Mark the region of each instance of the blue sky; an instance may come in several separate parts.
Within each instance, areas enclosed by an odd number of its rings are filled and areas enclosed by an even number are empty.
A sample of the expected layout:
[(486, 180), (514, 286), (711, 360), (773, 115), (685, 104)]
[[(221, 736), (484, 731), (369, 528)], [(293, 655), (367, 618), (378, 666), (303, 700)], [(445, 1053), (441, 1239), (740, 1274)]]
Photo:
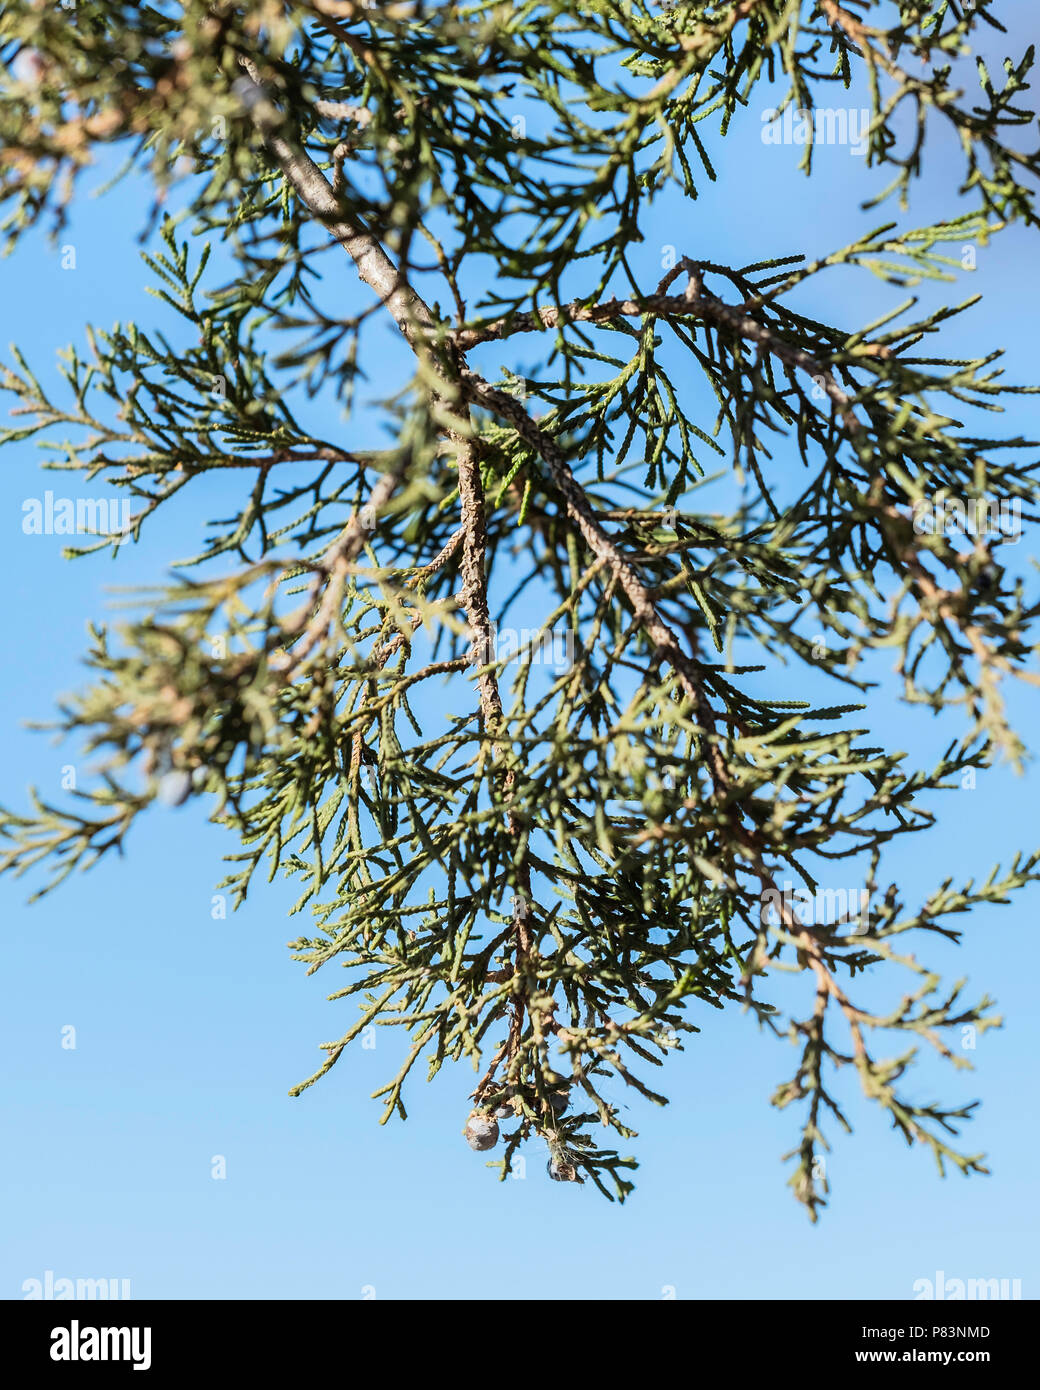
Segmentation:
[[(460, 1138), (473, 1077), (459, 1067), (408, 1093), (409, 1122), (381, 1126), (371, 1092), (393, 1072), (390, 1041), (346, 1055), (332, 1074), (296, 1101), (285, 1093), (317, 1064), (316, 1043), (344, 1031), (343, 1006), (324, 1002), (338, 980), (306, 976), (284, 947), (300, 928), (284, 916), (296, 888), (276, 883), (224, 921), (211, 917), (211, 898), (234, 844), (193, 802), (181, 810), (157, 809), (135, 828), (129, 851), (28, 908), (26, 884), (0, 879), (4, 993), (0, 1022), (8, 1137), (0, 1157), (5, 1189), (0, 1297), (21, 1298), (23, 1281), (44, 1276), (130, 1279), (133, 1297), (423, 1298), (797, 1298), (911, 1297), (915, 1280), (935, 1276), (1021, 1279), (1026, 1298), (1040, 1289), (1035, 1218), (1035, 1075), (1040, 1036), (1034, 989), (1036, 893), (972, 914), (961, 949), (927, 947), (948, 974), (996, 997), (1007, 1026), (980, 1039), (974, 1075), (924, 1068), (911, 1094), (985, 1100), (964, 1142), (989, 1154), (992, 1177), (939, 1181), (927, 1153), (910, 1151), (844, 1086), (855, 1135), (833, 1135), (831, 1203), (814, 1229), (787, 1190), (780, 1155), (796, 1142), (795, 1118), (768, 1106), (773, 1087), (793, 1070), (795, 1054), (738, 1012), (714, 1014), (665, 1074), (670, 1107), (632, 1106), (639, 1186), (624, 1208), (605, 1203), (592, 1188), (550, 1183), (532, 1145), (525, 1178), (500, 1183)], [(75, 754), (24, 728), (80, 682), (86, 623), (112, 605), (111, 586), (158, 581), (170, 559), (198, 547), (206, 517), (183, 507), (142, 546), (72, 564), (60, 560), (62, 537), (22, 535), (22, 502), (49, 489), (75, 496), (72, 476), (41, 473), (31, 445), (0, 452), (0, 566), (6, 602), (6, 679), (0, 689), (1, 801), (21, 808), (29, 782), (52, 794)], [(649, 266), (667, 243), (695, 256), (738, 264), (789, 252), (826, 253), (884, 218), (856, 206), (879, 183), (846, 148), (821, 149), (811, 183), (794, 173), (799, 150), (762, 144), (758, 107), (730, 135), (726, 173), (691, 206), (661, 205), (639, 254)], [(14, 339), (46, 379), (57, 348), (82, 339), (85, 322), (163, 322), (134, 241), (148, 208), (143, 186), (127, 183), (102, 200), (80, 200), (64, 242), (76, 245), (76, 270), (61, 270), (59, 251), (36, 235), (0, 266), (0, 349)], [(947, 875), (981, 875), (1035, 841), (1037, 774), (998, 767), (939, 803), (940, 828), (895, 853), (888, 866), (911, 900)], [(950, 328), (947, 354), (1003, 345), (1010, 379), (1036, 380), (1036, 236), (1012, 228), (979, 253), (978, 269), (956, 293), (984, 292), (982, 306)], [(884, 688), (870, 706), (874, 732), (926, 761), (960, 726), (896, 707)], [(806, 292), (811, 311), (856, 328), (893, 299), (866, 274), (823, 280)], [(932, 170), (915, 192), (911, 224), (958, 212), (952, 151), (937, 142)], [(390, 332), (372, 337), (374, 394), (390, 394), (400, 368), (399, 345)], [(1012, 404), (1002, 427), (1040, 438), (1040, 406), (1026, 398)], [(1011, 704), (1026, 735), (1035, 727), (1035, 698), (1016, 693)], [(791, 671), (776, 677), (796, 698), (799, 678)], [(61, 1047), (66, 1025), (76, 1028), (76, 1050)], [(327, 405), (322, 428), (344, 430)], [(214, 1157), (225, 1158), (226, 1178), (212, 1178)]]

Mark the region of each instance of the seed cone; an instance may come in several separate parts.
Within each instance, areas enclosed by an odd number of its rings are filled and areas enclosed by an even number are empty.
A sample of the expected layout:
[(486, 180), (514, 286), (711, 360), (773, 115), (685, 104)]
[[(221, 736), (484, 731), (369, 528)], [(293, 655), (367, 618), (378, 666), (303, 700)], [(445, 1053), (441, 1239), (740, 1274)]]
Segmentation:
[(464, 1132), (467, 1143), (474, 1151), (484, 1151), (492, 1148), (497, 1144), (499, 1137), (499, 1130), (498, 1123), (494, 1118), (475, 1110), (468, 1118)]

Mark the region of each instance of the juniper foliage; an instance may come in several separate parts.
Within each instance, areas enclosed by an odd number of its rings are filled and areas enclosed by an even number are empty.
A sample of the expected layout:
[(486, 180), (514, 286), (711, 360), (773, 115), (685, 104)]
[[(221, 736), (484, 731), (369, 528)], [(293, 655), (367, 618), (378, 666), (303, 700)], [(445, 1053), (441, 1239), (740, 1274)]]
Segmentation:
[[(634, 1162), (598, 1136), (628, 1137), (618, 1083), (663, 1104), (647, 1078), (719, 1009), (742, 1006), (798, 1053), (773, 1102), (803, 1111), (790, 1183), (814, 1219), (827, 1194), (816, 1163), (827, 1122), (848, 1128), (838, 1087), (850, 1072), (906, 1141), (930, 1149), (941, 1170), (986, 1171), (954, 1138), (973, 1107), (914, 1102), (903, 1079), (920, 1046), (962, 1066), (954, 1030), (997, 1023), (989, 998), (969, 1003), (904, 944), (960, 936), (955, 917), (1040, 877), (1038, 853), (912, 904), (881, 877), (888, 843), (932, 825), (929, 796), (998, 758), (1027, 756), (1002, 703), (1007, 680), (1031, 682), (1036, 596), (1003, 563), (999, 535), (959, 537), (914, 525), (915, 508), (942, 496), (1036, 506), (1029, 440), (974, 432), (1009, 392), (993, 351), (962, 361), (935, 355), (944, 322), (968, 304), (921, 314), (913, 298), (872, 324), (818, 322), (797, 309), (800, 288), (842, 266), (898, 286), (956, 277), (960, 248), (1017, 221), (1035, 225), (1040, 146), (1027, 95), (1033, 50), (992, 73), (972, 55), (1001, 25), (999, 0), (680, 0), (434, 4), (349, 0), (57, 5), (15, 0), (0, 15), (0, 191), (9, 246), (38, 227), (57, 236), (92, 164), (148, 181), (155, 193), (141, 230), (163, 324), (116, 324), (63, 354), (64, 391), (49, 393), (15, 349), (1, 376), (17, 417), (1, 439), (133, 499), (132, 544), (145, 543), (164, 504), (188, 489), (201, 510), (214, 474), (234, 469), (241, 499), (133, 621), (92, 631), (92, 683), (62, 708), (60, 727), (101, 758), (97, 782), (70, 802), (2, 813), (2, 869), (43, 873), (41, 892), (122, 847), (155, 798), (199, 797), (240, 841), (226, 885), (241, 903), (259, 870), (299, 880), (297, 956), (312, 972), (336, 962), (347, 972), (330, 996), (345, 1019), (304, 1092), (370, 1024), (406, 1030), (401, 1067), (377, 1095), (402, 1118), (412, 1070), (461, 1060), (474, 1069), (472, 1146), (497, 1148), (503, 1178), (527, 1139), (547, 1142), (550, 1175), (625, 1198)], [(743, 119), (779, 102), (782, 110), (869, 96), (868, 164), (890, 170), (884, 226), (818, 261), (785, 255), (744, 267), (705, 262), (690, 243), (649, 283), (634, 258), (664, 194), (697, 200)], [(906, 699), (953, 719), (946, 755), (931, 769), (871, 743), (861, 712), (874, 665), (895, 659)], [(960, 199), (945, 223), (915, 229), (907, 210), (928, 137), (952, 130), (964, 164)], [(385, 448), (351, 447), (351, 409), (387, 316), (401, 336), (401, 377), (384, 391)], [(808, 923), (777, 884), (789, 877), (814, 893), (841, 860), (862, 864), (871, 912)], [(838, 692), (829, 707), (763, 696), (758, 672), (782, 661), (830, 676)], [(705, 506), (711, 467), (737, 481), (729, 511)], [(345, 411), (332, 438), (307, 422), (329, 399)], [(495, 649), (496, 623), (527, 631), (520, 654)], [(100, 536), (70, 553), (119, 553), (122, 537)], [(566, 663), (536, 660), (551, 638), (567, 643)], [(864, 1002), (861, 983), (891, 992), (888, 1011)], [(773, 985), (793, 970), (801, 1002)]]

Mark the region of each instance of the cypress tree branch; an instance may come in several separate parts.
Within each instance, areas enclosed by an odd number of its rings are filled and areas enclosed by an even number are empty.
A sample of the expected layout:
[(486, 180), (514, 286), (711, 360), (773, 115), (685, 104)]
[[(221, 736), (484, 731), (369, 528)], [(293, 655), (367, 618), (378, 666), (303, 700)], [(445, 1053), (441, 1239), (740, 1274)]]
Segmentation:
[[(598, 3), (575, 17), (556, 0), (522, 10), (291, 2), (259, 25), (249, 6), (135, 12), (98, 0), (83, 20), (13, 0), (0, 20), (0, 191), (11, 245), (43, 223), (60, 232), (81, 173), (111, 144), (155, 190), (141, 238), (160, 323), (92, 330), (45, 382), (16, 350), (0, 377), (16, 408), (0, 443), (40, 445), (45, 468), (81, 475), (127, 508), (125, 526), (94, 520), (67, 550), (71, 559), (155, 540), (163, 505), (219, 470), (237, 500), (125, 624), (91, 632), (86, 686), (59, 706), (57, 729), (82, 744), (98, 776), (71, 796), (0, 813), (0, 872), (43, 874), (41, 892), (126, 846), (137, 817), (198, 798), (239, 842), (223, 886), (239, 906), (264, 870), (297, 881), (295, 957), (311, 972), (336, 962), (335, 1006), (358, 1009), (294, 1096), (324, 1076), (367, 1028), (403, 1042), (379, 1099), (399, 1117), (417, 1065), (474, 1069), (466, 1140), (509, 1176), (529, 1138), (545, 1142), (550, 1176), (626, 1199), (635, 1161), (596, 1137), (632, 1138), (623, 1101), (666, 1103), (648, 1072), (693, 1039), (712, 1065), (711, 1011), (742, 1006), (798, 1054), (773, 1103), (802, 1108), (790, 1185), (814, 1220), (829, 1193), (819, 1166), (850, 1075), (909, 1143), (929, 1148), (941, 1171), (985, 1172), (953, 1139), (972, 1106), (917, 1105), (905, 1081), (917, 1047), (963, 1067), (958, 1030), (998, 1026), (990, 998), (967, 1001), (918, 958), (918, 945), (957, 943), (973, 909), (1008, 901), (1040, 876), (1040, 854), (1018, 854), (983, 881), (943, 882), (914, 905), (880, 876), (892, 844), (928, 829), (942, 848), (941, 795), (1028, 751), (1004, 701), (1008, 680), (1035, 685), (1040, 596), (1010, 548), (1040, 514), (1033, 443), (988, 423), (1028, 386), (1009, 385), (994, 351), (942, 358), (941, 336), (973, 298), (922, 311), (904, 287), (953, 281), (965, 255), (1017, 221), (1033, 228), (1040, 154), (1026, 92), (1034, 54), (1012, 58), (968, 100), (955, 83), (997, 7), (868, 0), (728, 0), (663, 8)], [(649, 273), (660, 191), (691, 203), (778, 104), (809, 126), (798, 169), (811, 177), (820, 113), (834, 114), (834, 85), (869, 110), (862, 149), (901, 201), (896, 219), (810, 260), (774, 245), (748, 267), (664, 255)], [(901, 697), (947, 721), (948, 746), (930, 765), (883, 745), (868, 727), (894, 659)], [(937, 126), (951, 129), (964, 161), (959, 204), (948, 219), (921, 227), (903, 218)], [(820, 322), (799, 309), (801, 289), (835, 267), (876, 278), (883, 303), (873, 323)], [(379, 364), (388, 400), (360, 400), (383, 307), (411, 350)], [(345, 438), (357, 406), (389, 430), (389, 448), (354, 449)], [(342, 408), (344, 443), (311, 423), (313, 399)], [(348, 251), (363, 289), (322, 273), (337, 245)], [(494, 379), (473, 354), (494, 342), (505, 359)], [(225, 251), (220, 278), (206, 269), (211, 236)], [(188, 218), (163, 215), (175, 184)], [(836, 680), (842, 704), (807, 698)]]

